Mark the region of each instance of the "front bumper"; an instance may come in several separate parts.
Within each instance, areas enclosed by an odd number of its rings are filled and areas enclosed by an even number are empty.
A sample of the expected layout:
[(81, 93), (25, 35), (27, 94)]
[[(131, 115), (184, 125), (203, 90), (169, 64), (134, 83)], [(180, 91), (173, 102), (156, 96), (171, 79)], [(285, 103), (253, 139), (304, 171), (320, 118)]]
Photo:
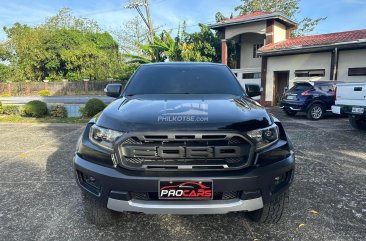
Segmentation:
[[(99, 165), (84, 159), (77, 154), (74, 159), (74, 164), (77, 181), (82, 190), (95, 198), (99, 199), (104, 205), (110, 209), (121, 212), (125, 211), (140, 212), (151, 214), (219, 214), (237, 211), (252, 211), (262, 208), (264, 204), (269, 202), (288, 189), (292, 181), (295, 162), (293, 153), (285, 159), (260, 167), (250, 167), (239, 170), (227, 172), (174, 172), (166, 172), (158, 174), (150, 172), (141, 172), (131, 171), (117, 167), (117, 168)], [(215, 192), (239, 191), (240, 195), (236, 198), (228, 200), (190, 201), (140, 200), (133, 197), (132, 193), (139, 192), (158, 192), (159, 186), (160, 179), (181, 180), (212, 180)], [(101, 186), (97, 193), (92, 191), (81, 182), (79, 173), (94, 177)], [(275, 179), (284, 175), (288, 177), (283, 183), (277, 184)]]

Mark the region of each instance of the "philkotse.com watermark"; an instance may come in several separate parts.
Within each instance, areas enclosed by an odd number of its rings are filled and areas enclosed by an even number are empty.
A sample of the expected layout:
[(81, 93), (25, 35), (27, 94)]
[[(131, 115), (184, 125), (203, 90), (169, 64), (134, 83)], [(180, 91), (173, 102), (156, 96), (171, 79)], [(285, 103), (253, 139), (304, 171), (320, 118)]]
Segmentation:
[(206, 103), (186, 103), (182, 104), (175, 104), (177, 105), (171, 104), (167, 105), (165, 109), (164, 109), (158, 117), (158, 121), (161, 122), (207, 122), (208, 120), (208, 104)]

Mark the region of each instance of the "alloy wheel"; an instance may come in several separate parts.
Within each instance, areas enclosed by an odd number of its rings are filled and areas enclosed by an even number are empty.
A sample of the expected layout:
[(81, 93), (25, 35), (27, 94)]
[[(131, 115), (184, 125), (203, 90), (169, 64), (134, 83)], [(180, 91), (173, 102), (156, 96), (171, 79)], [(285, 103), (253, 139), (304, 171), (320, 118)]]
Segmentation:
[(322, 108), (319, 106), (314, 106), (311, 111), (311, 114), (314, 119), (318, 119), (322, 116), (323, 112)]

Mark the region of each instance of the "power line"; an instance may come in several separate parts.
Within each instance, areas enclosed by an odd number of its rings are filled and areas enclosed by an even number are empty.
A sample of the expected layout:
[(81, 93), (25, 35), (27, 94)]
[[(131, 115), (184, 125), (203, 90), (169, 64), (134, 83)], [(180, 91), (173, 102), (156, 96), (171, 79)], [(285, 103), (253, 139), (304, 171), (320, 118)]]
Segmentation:
[[(210, 24), (217, 23), (215, 22), (200, 22), (198, 23), (184, 26), (186, 27), (184, 28), (190, 28), (198, 26), (201, 24), (207, 25)], [(163, 29), (162, 32), (163, 30), (167, 31), (176, 30), (180, 28), (182, 28), (182, 26), (180, 27), (171, 28), (167, 29)]]
[(145, 23), (148, 28), (150, 27), (148, 22), (145, 17), (141, 11), (139, 7), (136, 7), (136, 9), (142, 19)]

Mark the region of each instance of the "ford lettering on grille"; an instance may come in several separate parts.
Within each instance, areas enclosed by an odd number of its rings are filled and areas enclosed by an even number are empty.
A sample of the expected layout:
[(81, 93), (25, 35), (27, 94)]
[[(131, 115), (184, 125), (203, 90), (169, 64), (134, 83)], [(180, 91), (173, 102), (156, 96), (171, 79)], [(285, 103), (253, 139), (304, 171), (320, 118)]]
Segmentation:
[(118, 148), (116, 152), (119, 165), (126, 168), (136, 170), (144, 170), (159, 171), (167, 169), (171, 170), (213, 170), (224, 169), (228, 170), (242, 168), (249, 165), (249, 161), (253, 155), (253, 145), (244, 136), (234, 133), (218, 133), (172, 133), (147, 134), (131, 133), (123, 139), (119, 140), (116, 146)]
[(127, 146), (123, 148), (125, 149), (126, 156), (135, 157), (158, 157), (166, 159), (177, 158), (219, 158), (238, 157), (242, 156), (242, 149), (238, 146), (232, 146), (210, 147), (181, 147), (183, 146), (171, 147), (172, 146), (166, 147), (162, 146), (158, 147), (143, 147)]

